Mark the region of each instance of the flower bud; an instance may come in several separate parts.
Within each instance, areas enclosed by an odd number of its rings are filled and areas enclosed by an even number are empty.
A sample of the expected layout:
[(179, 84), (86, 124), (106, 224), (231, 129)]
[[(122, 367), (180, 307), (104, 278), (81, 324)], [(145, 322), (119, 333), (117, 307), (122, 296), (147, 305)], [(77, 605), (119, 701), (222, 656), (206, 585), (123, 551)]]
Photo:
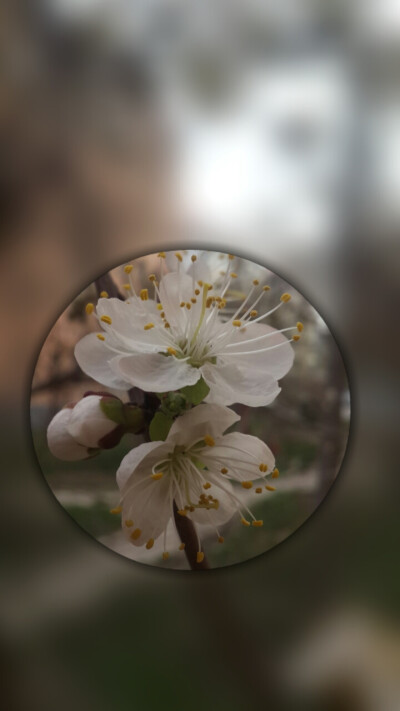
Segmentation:
[[(112, 403), (113, 411), (122, 412), (123, 405), (122, 401), (115, 397), (110, 395), (105, 396), (92, 394), (82, 398), (73, 408), (68, 426), (68, 430), (70, 434), (79, 444), (89, 448), (93, 448), (114, 446), (118, 443), (123, 431), (121, 423), (117, 422), (115, 417), (112, 419), (106, 414), (107, 410), (102, 406), (104, 401)], [(111, 436), (118, 429), (118, 436), (117, 441)]]
[(47, 440), (50, 451), (57, 458), (67, 461), (75, 461), (85, 459), (89, 457), (93, 454), (88, 447), (84, 446), (76, 441), (70, 433), (68, 429), (72, 413), (72, 409), (67, 407), (56, 414), (48, 426), (47, 435)]

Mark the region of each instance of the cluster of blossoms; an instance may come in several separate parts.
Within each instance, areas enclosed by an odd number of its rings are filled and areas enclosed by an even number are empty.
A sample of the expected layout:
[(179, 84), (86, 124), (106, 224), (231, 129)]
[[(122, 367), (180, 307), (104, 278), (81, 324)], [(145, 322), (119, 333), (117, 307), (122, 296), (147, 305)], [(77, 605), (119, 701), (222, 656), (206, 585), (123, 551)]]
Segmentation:
[[(231, 267), (233, 255), (226, 255), (227, 266), (212, 283), (206, 265), (193, 254), (185, 270), (181, 253), (175, 253), (175, 268), (170, 272), (165, 265), (170, 255), (160, 252), (160, 275), (149, 274), (149, 287), (135, 291), (132, 264), (123, 267), (128, 280), (124, 287), (127, 299), (110, 298), (103, 292), (96, 305), (89, 303), (85, 310), (95, 317), (101, 330), (86, 336), (75, 346), (75, 357), (82, 370), (100, 384), (114, 390), (128, 391), (133, 387), (159, 395), (160, 408), (150, 425), (151, 441), (134, 448), (123, 459), (117, 473), (121, 504), (112, 511), (122, 514), (122, 528), (133, 544), (151, 549), (159, 536), (164, 534), (164, 559), (169, 556), (165, 547), (167, 523), (174, 514), (214, 527), (218, 541), (224, 541), (218, 528), (237, 513), (244, 526), (262, 526), (239, 495), (235, 482), (258, 493), (275, 488), (264, 481), (266, 476), (278, 477), (273, 455), (265, 443), (252, 435), (224, 432), (241, 418), (226, 406), (237, 403), (253, 406), (268, 406), (280, 392), (278, 382), (291, 368), (294, 354), (290, 343), (300, 338), (302, 323), (279, 331), (262, 322), (291, 299), (286, 292), (272, 308), (262, 307), (270, 287), (254, 279), (247, 295), (232, 298), (232, 285), (237, 275)], [(140, 431), (144, 424), (133, 405), (111, 402), (112, 395), (90, 395), (73, 407), (58, 413), (48, 428), (49, 447), (57, 457), (75, 459), (90, 456), (120, 437), (125, 431)], [(198, 537), (197, 563), (205, 557)], [(65, 456), (69, 443), (72, 456)]]

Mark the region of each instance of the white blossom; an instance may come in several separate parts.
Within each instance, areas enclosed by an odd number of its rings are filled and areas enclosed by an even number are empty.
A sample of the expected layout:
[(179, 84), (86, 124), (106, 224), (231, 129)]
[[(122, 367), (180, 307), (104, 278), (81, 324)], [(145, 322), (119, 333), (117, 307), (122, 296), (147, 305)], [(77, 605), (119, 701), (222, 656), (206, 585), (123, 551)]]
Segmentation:
[[(165, 547), (167, 525), (173, 513), (173, 501), (178, 509), (177, 515), (189, 517), (194, 523), (207, 524), (214, 527), (218, 541), (223, 542), (219, 527), (236, 514), (244, 526), (262, 526), (262, 521), (256, 519), (243, 500), (242, 489), (231, 484), (236, 481), (245, 489), (251, 489), (254, 482), (261, 481), (256, 490), (259, 494), (266, 488), (263, 479), (267, 474), (275, 475), (273, 454), (264, 442), (254, 436), (238, 433), (222, 433), (241, 418), (228, 408), (213, 404), (201, 404), (176, 419), (165, 441), (145, 443), (131, 450), (123, 459), (117, 473), (117, 482), (120, 489), (120, 506), (113, 511), (122, 514), (122, 528), (133, 544), (151, 549), (156, 539), (164, 532), (164, 558), (169, 557)], [(199, 539), (197, 559), (200, 563), (204, 555)]]
[[(204, 265), (192, 254), (191, 275), (180, 268), (181, 254), (177, 253), (177, 270), (163, 274), (158, 283), (156, 275), (149, 275), (153, 299), (149, 295), (149, 288), (144, 288), (136, 294), (131, 276), (132, 264), (124, 267), (130, 282), (125, 285), (128, 296), (126, 302), (113, 298), (99, 298), (96, 309), (92, 304), (88, 305), (88, 312), (94, 312), (102, 331), (85, 336), (76, 346), (75, 355), (78, 363), (85, 373), (107, 387), (125, 390), (133, 386), (152, 392), (166, 392), (193, 385), (202, 377), (210, 389), (205, 402), (227, 405), (237, 402), (252, 406), (269, 405), (281, 391), (277, 381), (288, 372), (293, 362), (293, 350), (283, 331), (295, 331), (291, 340), (298, 340), (302, 324), (279, 331), (262, 322), (291, 298), (289, 294), (283, 294), (276, 305), (260, 309), (269, 290), (267, 285), (261, 286), (256, 278), (247, 295), (232, 313), (228, 313), (228, 300), (232, 282), (237, 276), (230, 267), (232, 255), (226, 255), (227, 265), (222, 281), (212, 285), (199, 278), (199, 274), (204, 272)], [(165, 253), (161, 253), (160, 263), (164, 263)]]

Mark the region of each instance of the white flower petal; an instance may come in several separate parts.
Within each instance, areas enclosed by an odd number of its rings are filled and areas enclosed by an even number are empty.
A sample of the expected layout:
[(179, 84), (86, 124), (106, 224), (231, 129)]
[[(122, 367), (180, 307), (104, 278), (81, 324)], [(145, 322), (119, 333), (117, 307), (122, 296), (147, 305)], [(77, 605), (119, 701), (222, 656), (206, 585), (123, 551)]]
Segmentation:
[[(293, 365), (294, 353), (293, 349), (286, 337), (275, 329), (268, 325), (259, 323), (255, 323), (242, 329), (236, 329), (230, 345), (233, 343), (241, 343), (250, 339), (249, 343), (243, 343), (243, 348), (235, 347), (225, 347), (223, 354), (223, 358), (226, 363), (231, 363), (241, 368), (250, 369), (256, 369), (268, 373), (278, 380), (286, 374)], [(251, 343), (251, 339), (266, 335), (271, 334), (267, 337)], [(258, 350), (278, 345), (280, 346), (267, 351), (257, 352)], [(232, 354), (238, 354), (242, 350), (249, 354), (241, 356)]]
[[(184, 273), (171, 272), (163, 276), (160, 285), (160, 299), (168, 322), (183, 334), (188, 320), (189, 319), (192, 325), (191, 332), (195, 329), (201, 310), (202, 296), (195, 297), (193, 283), (193, 278)], [(190, 312), (185, 308), (180, 307), (180, 302), (191, 303), (191, 307)], [(191, 298), (197, 298), (195, 305), (191, 302)]]
[[(232, 498), (229, 494), (233, 492), (233, 488), (228, 479), (220, 475), (220, 479), (210, 472), (204, 471), (202, 473), (207, 482), (212, 486), (205, 491), (202, 485), (195, 487), (189, 487), (190, 492), (194, 497), (197, 495), (196, 502), (201, 493), (211, 494), (214, 498), (218, 500), (218, 509), (197, 509), (193, 512), (190, 512), (189, 516), (193, 522), (200, 524), (207, 524), (211, 526), (220, 526), (226, 523), (237, 511), (237, 506)], [(217, 486), (219, 482), (222, 486)]]
[(76, 404), (72, 410), (70, 419), (67, 427), (70, 434), (78, 442), (86, 447), (93, 448), (99, 447), (99, 441), (117, 427), (117, 424), (109, 419), (103, 412), (100, 406), (101, 397), (96, 395), (91, 395), (83, 398)]
[(178, 444), (188, 444), (208, 434), (215, 438), (220, 436), (223, 432), (240, 419), (240, 416), (228, 408), (213, 404), (200, 404), (177, 418), (174, 422), (170, 430), (168, 437), (168, 441), (172, 441)]
[[(151, 539), (155, 539), (164, 531), (173, 512), (171, 498), (169, 494), (170, 486), (168, 479), (163, 479), (156, 481), (150, 478), (146, 480), (142, 479), (137, 481), (135, 486), (124, 497), (122, 507), (122, 524), (124, 532), (129, 536), (132, 543), (137, 546), (141, 546)], [(133, 476), (133, 481), (137, 478)]]
[(145, 391), (158, 392), (174, 391), (187, 385), (192, 385), (196, 383), (201, 376), (200, 370), (189, 365), (186, 361), (177, 359), (171, 356), (164, 356), (160, 354), (143, 354), (137, 355), (119, 357), (110, 364), (116, 374), (132, 385), (140, 388)]
[(205, 399), (206, 403), (216, 403), (222, 405), (230, 405), (237, 402), (250, 406), (264, 406), (270, 404), (281, 391), (275, 378), (267, 373), (257, 370), (243, 369), (233, 364), (223, 363), (220, 357), (217, 364), (206, 363), (201, 368), (203, 377), (211, 390)]
[[(122, 460), (116, 475), (118, 487), (122, 490), (129, 478), (141, 463), (143, 463), (141, 470), (142, 474), (147, 472), (150, 476), (153, 465), (159, 460), (166, 456), (166, 455), (171, 448), (161, 441), (155, 441), (141, 444), (128, 452)], [(153, 456), (147, 460), (146, 457), (152, 454)]]
[(259, 464), (267, 464), (267, 473), (271, 472), (275, 465), (275, 459), (269, 447), (260, 439), (251, 435), (235, 432), (226, 435), (217, 440), (215, 446), (211, 448), (204, 448), (199, 455), (199, 459), (212, 469), (218, 471), (221, 467), (226, 467), (228, 471), (227, 477), (237, 481), (247, 481), (257, 479), (265, 476), (265, 473), (260, 471)]
[(168, 476), (155, 480), (151, 478), (152, 467), (159, 461), (166, 457), (170, 448), (165, 442), (152, 442), (143, 444), (129, 452), (122, 461), (117, 473), (117, 481), (121, 490), (122, 506), (122, 525), (126, 534), (134, 545), (142, 546), (150, 539), (156, 539), (165, 529), (172, 514), (172, 499), (170, 493), (171, 482)]
[(93, 332), (81, 339), (75, 346), (75, 357), (80, 367), (85, 373), (98, 382), (105, 386), (119, 390), (129, 388), (129, 382), (118, 375), (111, 369), (110, 364), (115, 355), (107, 346), (105, 341), (99, 340)]
[(72, 408), (65, 408), (56, 414), (49, 424), (47, 431), (47, 440), (49, 449), (54, 456), (65, 461), (75, 461), (85, 459), (90, 456), (88, 452), (87, 448), (76, 442), (69, 432), (67, 428), (71, 418)]
[(160, 315), (155, 302), (151, 300), (143, 301), (132, 296), (129, 302), (114, 298), (103, 298), (98, 301), (96, 311), (98, 317), (107, 316), (111, 318), (112, 324), (101, 322), (102, 327), (106, 333), (111, 345), (129, 353), (136, 352), (152, 352), (166, 349), (167, 344), (165, 335), (157, 327), (145, 331), (144, 326), (151, 322), (159, 325), (163, 328)]

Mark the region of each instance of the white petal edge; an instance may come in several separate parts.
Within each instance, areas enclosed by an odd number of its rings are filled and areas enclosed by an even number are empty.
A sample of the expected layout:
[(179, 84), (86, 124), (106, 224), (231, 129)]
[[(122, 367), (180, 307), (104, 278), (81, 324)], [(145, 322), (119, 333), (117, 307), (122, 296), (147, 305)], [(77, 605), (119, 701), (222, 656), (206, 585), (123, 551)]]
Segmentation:
[(227, 429), (232, 425), (240, 420), (240, 416), (229, 408), (214, 404), (206, 404), (204, 403), (197, 406), (180, 416), (175, 420), (170, 430), (168, 437), (168, 441), (173, 441), (178, 444), (188, 444), (197, 439), (201, 439), (206, 433), (214, 437), (219, 437)]
[(110, 363), (115, 357), (115, 353), (109, 350), (105, 342), (98, 339), (96, 334), (92, 333), (84, 337), (76, 344), (74, 353), (78, 364), (84, 373), (103, 385), (118, 390), (125, 390), (129, 388), (129, 382), (116, 374), (111, 367)]
[(235, 365), (223, 363), (221, 359), (217, 365), (206, 364), (201, 367), (202, 374), (205, 381), (210, 388), (210, 392), (205, 399), (205, 403), (214, 403), (227, 406), (237, 402), (253, 407), (269, 405), (274, 400), (281, 390), (275, 378), (268, 374), (258, 370), (242, 369)]
[(133, 385), (145, 391), (156, 392), (164, 392), (177, 390), (187, 385), (193, 385), (200, 379), (201, 373), (199, 369), (193, 367), (183, 360), (178, 359), (172, 356), (165, 356), (158, 354), (145, 354), (117, 357), (111, 364), (116, 375)]

